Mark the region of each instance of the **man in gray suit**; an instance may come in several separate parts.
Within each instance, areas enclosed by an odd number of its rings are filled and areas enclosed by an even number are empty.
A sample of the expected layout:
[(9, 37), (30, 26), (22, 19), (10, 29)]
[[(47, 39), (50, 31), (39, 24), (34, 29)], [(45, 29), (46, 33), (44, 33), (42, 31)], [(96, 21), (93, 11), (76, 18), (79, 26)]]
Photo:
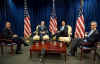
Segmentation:
[(99, 31), (95, 28), (97, 28), (97, 22), (93, 21), (91, 23), (91, 30), (90, 31), (84, 39), (81, 39), (77, 38), (79, 39), (75, 39), (72, 41), (72, 45), (71, 50), (69, 54), (69, 55), (74, 56), (78, 46), (82, 45), (84, 43), (91, 43), (90, 47), (93, 47), (95, 43), (99, 40)]

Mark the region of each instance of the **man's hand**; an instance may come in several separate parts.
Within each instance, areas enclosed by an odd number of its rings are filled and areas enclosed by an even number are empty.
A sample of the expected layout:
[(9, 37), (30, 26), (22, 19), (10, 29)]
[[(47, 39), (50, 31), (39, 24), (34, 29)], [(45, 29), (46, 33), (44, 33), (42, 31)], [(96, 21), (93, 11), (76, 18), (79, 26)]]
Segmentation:
[(18, 36), (19, 35), (15, 34), (11, 37), (15, 38), (18, 37)]
[(45, 34), (45, 31), (39, 33), (44, 34)]
[(56, 33), (52, 32), (52, 36), (53, 35)]
[(89, 36), (88, 35), (88, 32), (85, 32), (85, 37)]

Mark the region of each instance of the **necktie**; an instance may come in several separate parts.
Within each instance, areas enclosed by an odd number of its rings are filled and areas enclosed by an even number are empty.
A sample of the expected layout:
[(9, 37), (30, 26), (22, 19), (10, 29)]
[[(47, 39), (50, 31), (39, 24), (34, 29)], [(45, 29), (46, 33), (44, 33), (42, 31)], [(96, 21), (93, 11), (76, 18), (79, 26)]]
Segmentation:
[(95, 30), (91, 30), (88, 35), (88, 37), (90, 37), (94, 31)]
[[(87, 37), (90, 37), (94, 31), (95, 30), (91, 30), (88, 35)], [(84, 42), (87, 42), (87, 39), (85, 39)]]

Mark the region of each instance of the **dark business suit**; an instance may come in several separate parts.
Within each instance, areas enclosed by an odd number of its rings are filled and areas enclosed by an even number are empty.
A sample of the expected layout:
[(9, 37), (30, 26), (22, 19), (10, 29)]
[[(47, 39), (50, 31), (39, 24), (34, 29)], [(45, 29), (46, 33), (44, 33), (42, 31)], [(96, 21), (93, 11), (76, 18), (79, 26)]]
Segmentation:
[[(4, 28), (4, 31), (3, 29), (2, 33), (5, 39), (9, 39), (14, 41), (12, 42), (15, 42), (17, 44), (16, 53), (18, 50), (19, 52), (21, 48), (21, 44), (25, 41), (21, 41), (23, 40), (19, 38), (18, 37), (14, 38), (13, 37), (14, 34), (12, 30), (10, 29)], [(11, 42), (7, 42), (5, 43), (9, 43)]]
[[(45, 35), (48, 34), (48, 31), (46, 26), (39, 26), (38, 28), (38, 32), (40, 36), (40, 38), (43, 38), (41, 37)], [(40, 33), (42, 32), (46, 32), (44, 34)]]
[(86, 37), (85, 40), (86, 38), (88, 42), (93, 44), (99, 40), (99, 37), (100, 35), (98, 30), (96, 30), (89, 36), (91, 37)]
[(88, 46), (91, 47), (93, 47), (95, 43), (99, 40), (99, 31), (98, 30), (94, 30), (93, 32), (92, 30), (90, 35), (88, 34), (90, 36), (85, 37), (87, 38), (81, 39), (75, 39), (72, 41), (72, 45), (71, 52), (73, 54), (75, 54), (75, 52), (77, 49), (77, 47), (81, 45), (81, 44), (87, 42), (85, 43), (90, 43), (92, 44)]
[(68, 35), (68, 29), (67, 25), (65, 26), (62, 27), (61, 25), (60, 30), (57, 34), (56, 32), (56, 35), (58, 37), (67, 37)]
[(9, 39), (10, 37), (11, 39), (14, 34), (12, 30), (10, 29), (4, 28), (4, 30), (2, 31), (4, 38)]

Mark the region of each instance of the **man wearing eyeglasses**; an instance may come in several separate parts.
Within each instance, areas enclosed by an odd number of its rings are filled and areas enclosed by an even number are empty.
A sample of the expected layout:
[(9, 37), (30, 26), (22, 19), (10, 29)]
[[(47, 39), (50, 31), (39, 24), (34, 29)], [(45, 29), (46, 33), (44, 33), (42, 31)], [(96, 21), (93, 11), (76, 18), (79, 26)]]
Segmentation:
[(87, 35), (84, 39), (81, 39), (77, 38), (79, 39), (75, 39), (72, 41), (72, 45), (71, 50), (69, 54), (70, 56), (74, 56), (78, 46), (79, 46), (84, 43), (91, 43), (91, 47), (93, 47), (93, 46), (99, 39), (99, 31), (95, 28), (97, 28), (97, 22), (93, 21), (89, 24), (91, 24), (91, 29)]

